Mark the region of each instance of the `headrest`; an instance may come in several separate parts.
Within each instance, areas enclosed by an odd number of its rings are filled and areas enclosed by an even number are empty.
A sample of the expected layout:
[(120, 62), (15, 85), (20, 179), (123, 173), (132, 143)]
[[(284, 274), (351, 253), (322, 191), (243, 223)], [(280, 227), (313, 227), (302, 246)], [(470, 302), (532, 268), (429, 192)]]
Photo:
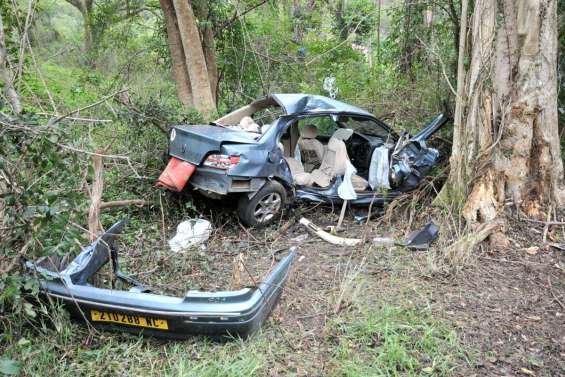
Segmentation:
[(344, 141), (348, 140), (352, 135), (354, 131), (352, 130), (354, 129), (340, 128), (336, 130), (332, 136), (332, 138), (333, 138)]
[(239, 126), (245, 131), (259, 133), (260, 129), (258, 125), (256, 124), (252, 118), (248, 116), (244, 116), (239, 122)]
[(300, 136), (305, 139), (315, 139), (318, 135), (318, 130), (316, 126), (312, 124), (308, 124), (299, 129)]

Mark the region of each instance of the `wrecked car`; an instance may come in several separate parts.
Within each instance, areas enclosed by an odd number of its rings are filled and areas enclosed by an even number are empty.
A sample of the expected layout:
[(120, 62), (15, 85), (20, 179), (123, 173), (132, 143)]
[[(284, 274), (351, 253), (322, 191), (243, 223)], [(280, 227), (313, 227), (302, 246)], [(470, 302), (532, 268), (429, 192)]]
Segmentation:
[(448, 121), (447, 116), (442, 113), (416, 135), (398, 134), (382, 121), (363, 109), (324, 96), (301, 94), (272, 94), (224, 116), (208, 125), (180, 125), (171, 128), (168, 153), (170, 157), (169, 163), (159, 178), (158, 184), (178, 193), (188, 187), (214, 199), (232, 196), (238, 200), (238, 215), (246, 226), (264, 226), (275, 220), (286, 204), (293, 198), (331, 204), (344, 202), (337, 189), (343, 184), (348, 166), (353, 166), (355, 173), (348, 176), (356, 197), (348, 202), (353, 205), (383, 205), (403, 193), (413, 190), (438, 160), (438, 150), (426, 146), (426, 140)]
[[(155, 294), (147, 287), (121, 271), (119, 267), (115, 238), (122, 232), (125, 222), (121, 220), (83, 250), (74, 260), (67, 264), (64, 259), (56, 255), (42, 258), (35, 262), (28, 261), (24, 264), (28, 272), (38, 276), (42, 295), (63, 304), (75, 320), (85, 321), (96, 328), (128, 332), (165, 338), (183, 339), (193, 335), (203, 335), (216, 339), (227, 337), (246, 337), (258, 330), (280, 297), (285, 282), (289, 273), (297, 251), (293, 250), (277, 264), (263, 281), (256, 286), (233, 291), (219, 292), (188, 291), (184, 297), (174, 297)], [(109, 261), (115, 277), (130, 286), (129, 290), (118, 289), (113, 284), (111, 289), (98, 288), (92, 285), (92, 277)]]

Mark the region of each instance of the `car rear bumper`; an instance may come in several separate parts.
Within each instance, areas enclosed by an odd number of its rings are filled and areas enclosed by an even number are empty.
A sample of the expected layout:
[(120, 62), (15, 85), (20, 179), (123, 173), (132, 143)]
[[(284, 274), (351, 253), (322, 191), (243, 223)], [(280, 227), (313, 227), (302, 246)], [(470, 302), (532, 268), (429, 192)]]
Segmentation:
[[(119, 271), (117, 255), (114, 239), (122, 230), (124, 223), (120, 221), (90, 245), (59, 273), (55, 268), (48, 268), (49, 264), (42, 260), (35, 263), (27, 262), (26, 266), (29, 272), (38, 274), (40, 278), (41, 293), (64, 304), (74, 319), (87, 322), (98, 328), (169, 338), (185, 338), (195, 335), (203, 335), (215, 338), (232, 337), (247, 337), (259, 328), (278, 300), (288, 276), (296, 254), (293, 250), (279, 262), (263, 281), (255, 287), (246, 288), (236, 291), (214, 292), (190, 291), (183, 297), (176, 297), (154, 294), (147, 288)], [(134, 286), (128, 291), (93, 287), (87, 281), (108, 261), (111, 256), (115, 275)]]
[(226, 195), (230, 193), (237, 193), (256, 192), (263, 186), (266, 181), (266, 178), (253, 178), (236, 176), (232, 176), (225, 170), (203, 167), (198, 167), (192, 176), (188, 183), (193, 187), (205, 193), (212, 193), (220, 195)]

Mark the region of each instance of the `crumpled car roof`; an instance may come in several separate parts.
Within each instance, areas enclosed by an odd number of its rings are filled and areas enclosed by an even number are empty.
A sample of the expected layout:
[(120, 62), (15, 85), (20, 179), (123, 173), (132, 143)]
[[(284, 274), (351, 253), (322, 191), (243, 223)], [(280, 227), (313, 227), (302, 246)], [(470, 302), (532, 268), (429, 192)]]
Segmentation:
[(289, 115), (303, 113), (312, 113), (329, 111), (332, 112), (342, 112), (374, 117), (372, 114), (360, 108), (324, 96), (294, 93), (295, 94), (272, 94), (270, 95), (285, 111)]

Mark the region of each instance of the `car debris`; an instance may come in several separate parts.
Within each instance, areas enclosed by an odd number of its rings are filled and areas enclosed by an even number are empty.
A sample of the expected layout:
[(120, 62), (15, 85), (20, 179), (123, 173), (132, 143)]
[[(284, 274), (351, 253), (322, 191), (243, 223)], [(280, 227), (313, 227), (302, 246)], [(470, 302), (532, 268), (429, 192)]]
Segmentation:
[(432, 242), (437, 239), (439, 233), (439, 229), (437, 225), (432, 222), (428, 222), (422, 229), (411, 232), (406, 239), (404, 243), (404, 246), (411, 249), (421, 250), (425, 250), (429, 248)]
[(172, 252), (182, 252), (186, 251), (192, 247), (203, 244), (210, 237), (212, 230), (212, 226), (209, 221), (202, 219), (192, 219), (181, 222), (177, 227), (177, 233), (168, 243)]
[[(238, 202), (238, 215), (245, 225), (258, 227), (270, 224), (281, 214), (286, 204), (293, 199), (336, 205), (342, 204), (344, 200), (339, 194), (344, 179), (349, 179), (356, 194), (356, 199), (347, 199), (350, 204), (367, 206), (373, 204), (381, 207), (404, 193), (414, 190), (438, 160), (439, 152), (427, 146), (425, 141), (448, 121), (448, 116), (441, 114), (415, 136), (397, 134), (385, 123), (363, 109), (323, 96), (303, 94), (273, 94), (227, 114), (208, 125), (179, 125), (171, 128), (169, 136), (169, 162), (159, 179), (158, 184), (174, 191), (193, 189), (214, 200), (232, 195)], [(356, 173), (344, 178), (349, 163)]]
[(299, 221), (308, 231), (326, 241), (332, 244), (342, 246), (354, 246), (359, 244), (363, 241), (360, 239), (356, 239), (339, 237), (326, 232), (314, 224), (309, 220), (305, 218), (301, 218)]
[[(245, 338), (258, 330), (271, 311), (278, 300), (297, 254), (296, 248), (291, 248), (289, 254), (278, 263), (263, 281), (256, 286), (233, 291), (216, 292), (188, 291), (184, 297), (175, 297), (155, 294), (149, 288), (122, 272), (119, 267), (117, 250), (115, 239), (122, 232), (125, 222), (120, 220), (80, 253), (74, 260), (67, 264), (59, 256), (45, 257), (35, 262), (26, 261), (25, 266), (28, 272), (38, 276), (42, 295), (63, 303), (74, 319), (85, 322), (97, 328), (168, 338), (182, 339), (195, 335), (203, 335), (217, 339), (236, 337)], [(132, 286), (129, 290), (99, 288), (92, 286), (89, 282), (93, 275), (110, 260), (115, 277)]]
[[(428, 249), (433, 241), (438, 238), (439, 229), (435, 223), (431, 222), (420, 230), (414, 231), (407, 237), (405, 241), (398, 241), (393, 238), (387, 237), (375, 237), (373, 240), (373, 245), (381, 247), (387, 247), (400, 246), (417, 250), (424, 250)], [(361, 244), (364, 240), (356, 238), (349, 238), (339, 237), (324, 231), (309, 220), (305, 218), (301, 218), (299, 222), (311, 233), (332, 244), (340, 246), (355, 246)]]

